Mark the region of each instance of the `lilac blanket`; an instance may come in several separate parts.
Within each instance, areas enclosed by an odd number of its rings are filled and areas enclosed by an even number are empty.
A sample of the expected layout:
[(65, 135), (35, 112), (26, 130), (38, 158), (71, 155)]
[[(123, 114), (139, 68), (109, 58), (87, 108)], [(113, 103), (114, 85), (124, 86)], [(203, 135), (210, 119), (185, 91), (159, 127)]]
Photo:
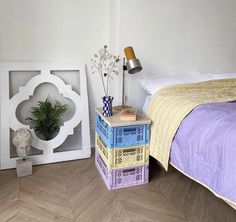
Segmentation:
[(185, 173), (210, 188), (216, 193), (236, 203), (236, 102), (232, 102), (230, 103), (222, 103), (201, 105), (194, 109), (182, 122), (176, 134), (172, 144), (170, 159), (170, 162)]

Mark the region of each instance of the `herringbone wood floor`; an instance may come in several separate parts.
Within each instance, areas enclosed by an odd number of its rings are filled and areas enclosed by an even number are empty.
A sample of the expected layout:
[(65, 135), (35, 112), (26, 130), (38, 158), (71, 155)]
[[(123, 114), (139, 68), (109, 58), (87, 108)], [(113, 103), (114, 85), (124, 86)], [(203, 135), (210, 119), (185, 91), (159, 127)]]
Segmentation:
[(190, 222), (201, 221), (211, 222), (212, 221), (226, 222), (231, 221), (236, 221), (236, 212), (234, 210), (203, 187), (192, 181), (178, 172), (170, 174), (163, 173), (156, 163), (152, 160), (150, 165), (151, 179), (149, 184), (112, 191), (107, 190), (94, 165), (94, 158), (91, 159), (67, 162), (62, 163), (38, 166), (34, 167), (33, 176), (18, 179), (15, 174), (15, 170), (0, 171), (0, 222), (28, 222), (35, 221), (50, 222), (54, 221), (65, 222), (75, 221), (84, 222), (129, 222), (133, 221), (142, 222), (165, 222), (186, 221)]

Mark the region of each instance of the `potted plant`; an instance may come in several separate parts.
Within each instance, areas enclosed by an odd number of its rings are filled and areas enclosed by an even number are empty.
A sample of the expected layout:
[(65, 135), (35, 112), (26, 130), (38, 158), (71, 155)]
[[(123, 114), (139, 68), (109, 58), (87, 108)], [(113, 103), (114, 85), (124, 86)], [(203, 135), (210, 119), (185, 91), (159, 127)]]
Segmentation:
[(59, 132), (60, 126), (59, 124), (60, 118), (66, 111), (67, 109), (67, 105), (63, 104), (56, 100), (53, 104), (48, 98), (44, 101), (39, 101), (36, 107), (32, 107), (31, 110), (31, 117), (29, 117), (25, 120), (29, 120), (36, 134), (39, 138), (47, 141), (53, 139), (58, 132)]
[(109, 53), (106, 45), (102, 48), (95, 54), (93, 59), (91, 59), (92, 64), (91, 68), (93, 69), (92, 74), (97, 73), (100, 77), (102, 85), (104, 92), (104, 96), (102, 97), (103, 101), (103, 115), (106, 116), (111, 116), (112, 114), (112, 105), (113, 97), (109, 95), (109, 84), (110, 80), (114, 79), (114, 76), (116, 76), (119, 74), (118, 69), (119, 57), (111, 54)]

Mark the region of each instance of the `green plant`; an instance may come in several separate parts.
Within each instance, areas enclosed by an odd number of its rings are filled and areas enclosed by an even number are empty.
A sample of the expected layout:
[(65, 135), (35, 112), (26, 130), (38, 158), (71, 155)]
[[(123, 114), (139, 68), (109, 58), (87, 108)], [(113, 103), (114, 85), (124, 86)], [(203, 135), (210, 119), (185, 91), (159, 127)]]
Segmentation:
[(56, 100), (54, 104), (48, 100), (48, 98), (44, 101), (39, 101), (36, 107), (32, 107), (31, 110), (31, 117), (29, 117), (25, 120), (29, 120), (35, 132), (39, 137), (40, 138), (44, 140), (51, 140), (59, 131), (60, 127), (59, 123), (61, 115), (65, 113), (67, 109), (67, 105), (63, 104)]

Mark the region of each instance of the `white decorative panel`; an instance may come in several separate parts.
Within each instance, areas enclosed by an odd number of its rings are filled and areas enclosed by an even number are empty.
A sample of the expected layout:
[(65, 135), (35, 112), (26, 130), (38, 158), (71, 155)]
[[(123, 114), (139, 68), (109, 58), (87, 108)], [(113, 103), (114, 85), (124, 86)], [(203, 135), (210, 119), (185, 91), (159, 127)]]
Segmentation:
[[(44, 152), (41, 154), (31, 156), (33, 164), (42, 164), (90, 157), (91, 153), (90, 142), (89, 119), (87, 85), (85, 70), (85, 65), (69, 64), (55, 64), (33, 63), (0, 63), (1, 87), (1, 146), (0, 169), (15, 168), (16, 158), (11, 158), (10, 153), (10, 137), (9, 132), (11, 128), (14, 131), (20, 128), (27, 128), (32, 132), (33, 138), (33, 142), (32, 146)], [(49, 83), (54, 85), (62, 96), (69, 99), (74, 103), (75, 107), (74, 115), (61, 126), (58, 134), (52, 139), (48, 141), (43, 140), (37, 137), (33, 129), (30, 129), (30, 126), (22, 123), (17, 119), (16, 114), (17, 107), (24, 101), (29, 100), (33, 95), (36, 88), (43, 83)], [(9, 90), (9, 77), (11, 71), (39, 71), (40, 73), (29, 80), (25, 86), (19, 88), (19, 92), (14, 95), (10, 99)], [(64, 143), (69, 135), (73, 135), (75, 127), (79, 125), (81, 122), (82, 145), (82, 149), (70, 151), (54, 152), (54, 150)], [(67, 84), (59, 77), (52, 74), (52, 71), (64, 71), (78, 71), (80, 76), (79, 89), (80, 87), (80, 95), (72, 89), (72, 86)]]

